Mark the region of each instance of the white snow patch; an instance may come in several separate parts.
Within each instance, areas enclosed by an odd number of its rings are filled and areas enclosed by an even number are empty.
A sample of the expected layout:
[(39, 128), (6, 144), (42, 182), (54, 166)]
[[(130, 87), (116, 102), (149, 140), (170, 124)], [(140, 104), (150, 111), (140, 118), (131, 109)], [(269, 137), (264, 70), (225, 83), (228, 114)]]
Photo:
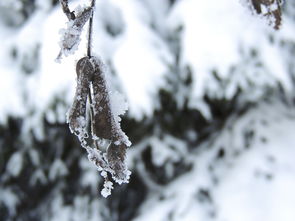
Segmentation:
[(14, 153), (13, 153), (9, 160), (7, 164), (7, 172), (11, 175), (15, 177), (19, 175), (22, 169), (23, 165), (23, 153), (19, 151)]

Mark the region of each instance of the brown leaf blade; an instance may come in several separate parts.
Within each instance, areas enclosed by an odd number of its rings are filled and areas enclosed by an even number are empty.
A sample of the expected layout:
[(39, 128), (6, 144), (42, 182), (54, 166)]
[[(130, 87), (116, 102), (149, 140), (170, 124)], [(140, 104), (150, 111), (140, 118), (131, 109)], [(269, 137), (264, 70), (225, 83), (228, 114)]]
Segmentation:
[(92, 132), (94, 137), (101, 138), (109, 140), (112, 140), (113, 136), (112, 123), (112, 117), (110, 104), (110, 100), (106, 83), (102, 69), (102, 64), (97, 60), (96, 59), (94, 63), (92, 59), (92, 61), (94, 65), (94, 72), (92, 84), (93, 90), (93, 111), (94, 113), (92, 125)]
[(93, 68), (91, 63), (87, 57), (84, 57), (78, 61), (76, 66), (77, 78), (77, 85), (75, 94), (74, 101), (68, 113), (67, 121), (68, 121), (71, 132), (78, 136), (82, 136), (83, 137), (87, 136), (86, 127), (86, 106), (88, 93), (88, 89), (90, 84), (93, 73)]

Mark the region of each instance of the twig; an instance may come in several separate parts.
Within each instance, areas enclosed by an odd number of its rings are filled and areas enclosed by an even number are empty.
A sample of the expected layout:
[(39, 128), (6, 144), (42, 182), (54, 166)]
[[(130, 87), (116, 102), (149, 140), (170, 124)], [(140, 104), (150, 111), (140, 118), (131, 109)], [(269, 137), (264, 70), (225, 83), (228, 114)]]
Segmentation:
[(93, 24), (93, 17), (95, 4), (95, 0), (92, 0), (91, 3), (92, 13), (89, 20), (89, 24), (88, 37), (87, 54), (87, 55), (90, 59), (91, 55), (91, 48), (92, 40)]
[(65, 13), (69, 20), (73, 20), (75, 19), (75, 15), (74, 12), (71, 12), (68, 6), (68, 0), (60, 0), (60, 3), (62, 7), (63, 12)]

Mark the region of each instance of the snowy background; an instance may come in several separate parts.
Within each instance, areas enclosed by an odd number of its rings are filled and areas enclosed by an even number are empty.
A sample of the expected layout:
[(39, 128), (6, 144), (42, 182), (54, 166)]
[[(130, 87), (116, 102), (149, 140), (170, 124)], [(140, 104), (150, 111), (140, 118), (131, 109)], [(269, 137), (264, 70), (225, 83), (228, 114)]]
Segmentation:
[[(283, 25), (279, 31), (275, 31), (263, 20), (254, 15), (237, 0), (97, 0), (94, 21), (93, 51), (104, 60), (107, 67), (107, 74), (114, 89), (124, 94), (129, 104), (129, 110), (122, 120), (122, 127), (133, 143), (128, 152), (128, 165), (132, 172), (130, 183), (115, 187), (111, 196), (105, 200), (100, 194), (103, 182), (95, 168), (87, 159), (87, 155), (65, 123), (66, 113), (71, 105), (75, 89), (75, 62), (86, 54), (86, 30), (82, 35), (82, 41), (75, 55), (64, 58), (60, 65), (54, 61), (59, 51), (60, 29), (65, 28), (66, 17), (62, 12), (56, 0), (0, 0), (0, 220), (39, 221), (79, 221), (84, 220), (101, 221), (167, 221), (295, 221), (295, 207), (295, 99), (295, 3), (291, 0), (283, 5)], [(79, 4), (89, 4), (86, 0), (70, 1), (70, 8), (74, 9)]]

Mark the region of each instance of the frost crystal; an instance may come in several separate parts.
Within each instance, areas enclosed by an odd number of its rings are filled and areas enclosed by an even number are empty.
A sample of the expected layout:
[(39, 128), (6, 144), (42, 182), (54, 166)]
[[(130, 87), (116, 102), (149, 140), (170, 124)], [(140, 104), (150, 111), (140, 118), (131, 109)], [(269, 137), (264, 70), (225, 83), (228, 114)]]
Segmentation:
[(110, 181), (105, 181), (104, 186), (104, 187), (101, 192), (101, 195), (106, 198), (107, 197), (110, 195), (111, 195), (111, 191), (113, 188), (113, 183)]

